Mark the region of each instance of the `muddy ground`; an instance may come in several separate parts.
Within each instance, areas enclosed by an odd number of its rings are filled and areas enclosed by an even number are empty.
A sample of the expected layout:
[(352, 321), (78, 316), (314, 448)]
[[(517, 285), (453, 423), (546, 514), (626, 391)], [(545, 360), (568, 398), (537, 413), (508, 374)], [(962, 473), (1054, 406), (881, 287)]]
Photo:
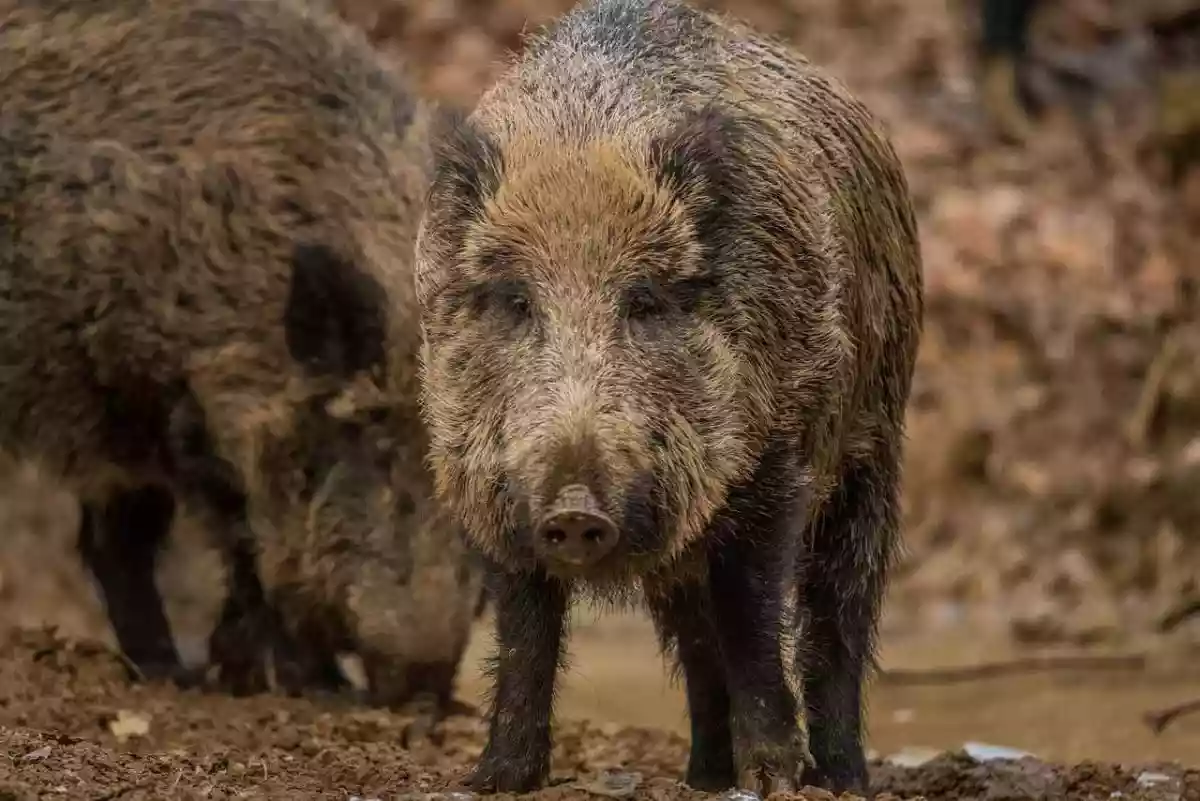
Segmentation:
[[(294, 699), (263, 696), (239, 699), (130, 682), (125, 665), (107, 649), (40, 631), (11, 636), (0, 645), (0, 788), (0, 799), (86, 798), (90, 799), (209, 798), (420, 798), (418, 794), (451, 792), (482, 747), (486, 728), (469, 708), (431, 727), (420, 718), (359, 707), (346, 698)], [(874, 790), (900, 798), (955, 799), (1068, 799), (1171, 801), (1200, 798), (1200, 772), (1154, 758), (1131, 758), (1121, 767), (1088, 760), (1066, 768), (1029, 758), (982, 763), (960, 749), (934, 757), (910, 748), (872, 764)], [(545, 799), (628, 797), (670, 801), (705, 797), (679, 783), (688, 740), (676, 731), (566, 719), (557, 723), (552, 782), (536, 796)], [(1075, 708), (1064, 702), (1053, 715), (1076, 715)], [(833, 798), (825, 792), (806, 791), (807, 799)], [(923, 763), (912, 768), (901, 763), (906, 757)], [(1192, 731), (1193, 747), (1200, 738), (1199, 729)], [(1137, 721), (1123, 722), (1131, 732)]]
[[(1162, 170), (1163, 145), (1145, 134), (1146, 97), (1119, 100), (1119, 122), (1102, 108), (1087, 121), (1050, 113), (1037, 139), (1020, 148), (997, 140), (977, 111), (967, 0), (745, 0), (724, 3), (763, 29), (788, 37), (841, 76), (888, 122), (912, 184), (926, 261), (927, 322), (911, 407), (905, 495), (908, 552), (892, 588), (883, 626), (885, 671), (944, 669), (1041, 654), (1098, 656), (1100, 667), (1012, 672), (990, 678), (905, 684), (899, 674), (881, 678), (870, 691), (870, 746), (877, 756), (912, 761), (978, 741), (1022, 749), (1048, 761), (981, 765), (958, 753), (910, 769), (876, 760), (876, 787), (906, 798), (1200, 799), (1200, 777), (1178, 765), (1200, 766), (1200, 714), (1155, 735), (1142, 721), (1143, 712), (1200, 696), (1200, 619), (1161, 635), (1156, 622), (1200, 589), (1200, 313), (1194, 254), (1200, 251), (1200, 169), (1170, 183)], [(466, 713), (429, 732), (402, 716), (357, 707), (348, 699), (228, 698), (132, 684), (106, 646), (113, 641), (96, 598), (72, 551), (75, 502), (29, 471), (0, 468), (0, 798), (386, 798), (449, 787), (482, 745), (482, 724)], [(622, 615), (594, 621), (584, 616), (573, 636), (573, 667), (561, 694), (555, 776), (563, 782), (543, 796), (605, 796), (595, 777), (606, 768), (642, 774), (634, 795), (659, 801), (692, 795), (676, 783), (686, 751), (686, 719), (679, 689), (668, 683), (644, 619)], [(406, 62), (424, 93), (464, 107), (472, 103), (522, 33), (567, 8), (571, 0), (338, 0), (348, 17), (369, 30), (385, 52)], [(220, 570), (202, 535), (184, 521), (159, 571), (181, 650), (190, 661), (200, 661), (221, 593)], [(478, 630), (462, 672), (459, 696), (470, 705), (483, 697), (479, 658), (489, 648), (486, 622)]]

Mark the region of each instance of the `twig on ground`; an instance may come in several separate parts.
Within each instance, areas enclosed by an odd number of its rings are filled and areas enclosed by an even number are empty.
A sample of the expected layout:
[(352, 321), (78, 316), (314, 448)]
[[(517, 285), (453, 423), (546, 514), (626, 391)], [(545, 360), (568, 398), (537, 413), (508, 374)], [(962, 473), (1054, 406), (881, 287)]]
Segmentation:
[(1147, 371), (1136, 405), (1126, 424), (1126, 436), (1131, 445), (1140, 446), (1145, 444), (1161, 402), (1164, 387), (1174, 362), (1182, 347), (1183, 339), (1180, 331), (1176, 329), (1168, 333)]
[(1155, 734), (1160, 734), (1175, 720), (1193, 713), (1200, 712), (1200, 699), (1193, 700), (1155, 711), (1147, 712), (1142, 718)]
[(146, 677), (144, 673), (132, 659), (123, 652), (119, 647), (111, 651), (116, 657), (130, 673), (132, 678), (138, 682), (146, 682)]
[(1185, 601), (1170, 611), (1159, 621), (1158, 628), (1161, 633), (1166, 633), (1177, 627), (1192, 616), (1200, 615), (1200, 598), (1195, 598)]
[(1147, 658), (1142, 654), (1095, 656), (1071, 655), (1031, 657), (952, 668), (939, 668), (912, 670), (898, 669), (880, 670), (879, 677), (881, 682), (894, 685), (934, 685), (963, 682), (1014, 674), (1042, 672), (1057, 670), (1102, 670), (1106, 669), (1129, 670), (1144, 667)]

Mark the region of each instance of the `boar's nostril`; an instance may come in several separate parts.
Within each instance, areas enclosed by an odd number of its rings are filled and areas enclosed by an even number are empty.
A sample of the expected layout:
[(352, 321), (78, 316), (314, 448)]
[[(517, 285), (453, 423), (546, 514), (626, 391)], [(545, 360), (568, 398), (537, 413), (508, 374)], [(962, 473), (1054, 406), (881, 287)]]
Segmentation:
[(581, 485), (572, 485), (563, 489), (538, 525), (536, 543), (540, 557), (549, 562), (584, 567), (594, 564), (612, 551), (619, 538), (619, 531), (610, 518), (601, 510), (592, 493)]

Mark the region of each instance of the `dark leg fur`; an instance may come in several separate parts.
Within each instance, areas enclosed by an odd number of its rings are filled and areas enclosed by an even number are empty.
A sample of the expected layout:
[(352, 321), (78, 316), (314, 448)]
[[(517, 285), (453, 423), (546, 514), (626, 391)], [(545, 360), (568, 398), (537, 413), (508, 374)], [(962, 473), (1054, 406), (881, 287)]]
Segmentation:
[(776, 509), (771, 515), (753, 511), (755, 504), (734, 504), (736, 532), (709, 555), (709, 585), (713, 600), (713, 616), (728, 683), (737, 786), (765, 794), (793, 789), (807, 758), (807, 744), (798, 720), (798, 702), (789, 684), (783, 650), (786, 643), (782, 636), (786, 622), (784, 599), (794, 583), (795, 550), (800, 534), (793, 509)]
[(983, 0), (981, 7), (982, 29), (981, 34), (981, 46), (985, 56), (1008, 56), (1019, 62), (1026, 57), (1029, 26), (1037, 4), (1035, 0)]
[(730, 723), (730, 698), (712, 619), (711, 603), (707, 587), (697, 584), (682, 584), (666, 589), (664, 595), (650, 594), (649, 604), (665, 650), (674, 650), (684, 675), (691, 728), (691, 747), (686, 776), (686, 783), (697, 790), (717, 792), (734, 786), (736, 779)]
[(862, 739), (862, 691), (868, 665), (873, 658), (876, 627), (887, 573), (899, 530), (897, 457), (885, 454), (873, 464), (860, 463), (850, 467), (814, 535), (812, 549), (802, 567), (801, 589), (811, 623), (796, 661), (804, 666), (805, 696), (814, 769), (804, 776), (806, 783), (836, 791), (865, 792), (868, 782)]
[(251, 547), (240, 542), (227, 552), (227, 595), (217, 624), (209, 639), (209, 661), (219, 667), (219, 682), (222, 688), (236, 695), (243, 695), (266, 691), (268, 687), (266, 672), (267, 651), (271, 632), (275, 628), (257, 572)]
[(267, 659), (274, 661), (276, 686), (288, 693), (295, 694), (307, 689), (337, 690), (344, 681), (331, 655), (323, 652), (316, 644), (302, 643), (290, 636), (277, 610), (269, 604), (259, 578), (251, 545), (242, 538), (235, 538), (227, 554), (229, 575), (227, 598), (217, 625), (210, 638), (210, 661), (219, 667), (221, 687), (238, 696), (271, 690), (267, 672)]
[(481, 792), (523, 792), (535, 790), (548, 778), (551, 747), (551, 721), (556, 673), (562, 660), (564, 626), (569, 596), (566, 586), (541, 572), (512, 574), (493, 568), (490, 572), (491, 585), (489, 595), (496, 607), (498, 651), (493, 668), (494, 680), (488, 741), (478, 764), (466, 781), (468, 787)]
[(183, 679), (184, 675), (171, 634), (162, 599), (155, 582), (156, 556), (170, 530), (175, 506), (171, 493), (163, 487), (149, 486), (116, 494), (103, 505), (83, 504), (77, 546), (83, 561), (97, 581), (119, 644), (125, 655), (144, 677), (151, 679), (169, 678)]

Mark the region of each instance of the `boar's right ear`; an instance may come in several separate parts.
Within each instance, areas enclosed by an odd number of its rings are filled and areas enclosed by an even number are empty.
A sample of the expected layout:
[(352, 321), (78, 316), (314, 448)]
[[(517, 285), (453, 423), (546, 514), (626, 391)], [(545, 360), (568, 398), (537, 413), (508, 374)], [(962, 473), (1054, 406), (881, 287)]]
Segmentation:
[(340, 257), (324, 245), (299, 244), (293, 252), (291, 278), (284, 316), (286, 342), (291, 356), (316, 374), (348, 377), (359, 371), (368, 370), (384, 362), (386, 355), (386, 292), (376, 279)]
[(430, 204), (443, 208), (447, 219), (476, 219), (480, 214), (486, 201), (498, 190), (503, 170), (503, 156), (496, 142), (460, 110), (446, 110), (439, 115), (434, 132), (434, 170), (430, 194)]

